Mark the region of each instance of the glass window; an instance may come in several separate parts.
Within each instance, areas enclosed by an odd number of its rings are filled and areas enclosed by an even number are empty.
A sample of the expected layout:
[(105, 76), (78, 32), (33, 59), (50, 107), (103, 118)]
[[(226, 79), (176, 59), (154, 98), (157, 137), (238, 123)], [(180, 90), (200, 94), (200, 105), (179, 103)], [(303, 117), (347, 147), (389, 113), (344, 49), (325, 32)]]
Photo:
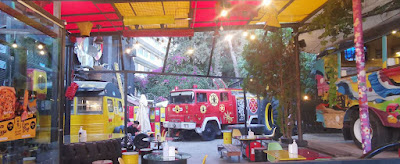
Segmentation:
[(387, 64), (390, 66), (396, 65), (400, 64), (400, 33), (398, 32), (394, 34), (392, 34), (387, 36), (387, 45), (388, 49), (387, 51), (388, 55), (388, 59)]
[(113, 112), (114, 110), (113, 105), (113, 101), (111, 99), (107, 99), (107, 107), (109, 112)]
[[(35, 163), (59, 163), (58, 144), (59, 146), (59, 117), (61, 104), (58, 100), (60, 95), (59, 84), (60, 70), (61, 42), (60, 29), (45, 18), (27, 8), (23, 5), (15, 1), (0, 1), (3, 5), (8, 6), (11, 14), (21, 13), (27, 17), (21, 21), (11, 15), (6, 14), (3, 7), (0, 8), (0, 106), (0, 122), (5, 125), (9, 122), (13, 122), (20, 121), (20, 126), (13, 126), (14, 131), (18, 131), (20, 134), (2, 134), (0, 144), (1, 152), (0, 154), (2, 163), (23, 163), (23, 158), (32, 157), (36, 157)], [(26, 23), (32, 24), (41, 24), (42, 26), (40, 31)], [(7, 132), (7, 125), (0, 128), (0, 132)], [(23, 108), (24, 100), (27, 100), (27, 108)]]
[(77, 114), (102, 114), (102, 97), (78, 97), (77, 100)]
[(185, 103), (186, 104), (190, 104), (194, 102), (194, 93), (190, 91), (185, 91), (187, 92), (172, 92), (170, 95), (171, 103), (176, 104), (181, 104)]
[(142, 48), (138, 48), (137, 51), (138, 56), (143, 56), (143, 49)]
[(197, 100), (197, 102), (207, 102), (207, 94), (205, 93), (198, 93), (196, 94)]
[[(382, 68), (382, 38), (380, 38), (375, 40), (368, 42), (364, 44), (365, 60), (366, 63), (365, 68), (367, 72), (370, 72), (378, 70)], [(356, 48), (352, 47), (341, 52), (341, 75), (342, 77), (356, 75), (357, 73), (356, 63), (355, 58), (355, 49)]]
[(225, 102), (223, 101), (228, 101), (229, 100), (228, 93), (227, 92), (224, 92), (220, 93), (221, 102), (222, 101)]
[(123, 112), (123, 108), (122, 103), (121, 101), (118, 101), (118, 106), (119, 112), (123, 113), (121, 112)]

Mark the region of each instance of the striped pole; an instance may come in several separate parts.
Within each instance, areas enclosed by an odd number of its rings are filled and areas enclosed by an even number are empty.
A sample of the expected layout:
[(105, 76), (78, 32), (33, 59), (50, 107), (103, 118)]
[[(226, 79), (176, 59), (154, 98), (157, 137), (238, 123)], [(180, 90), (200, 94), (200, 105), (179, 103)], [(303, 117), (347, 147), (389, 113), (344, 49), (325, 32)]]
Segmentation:
[(362, 142), (363, 154), (365, 154), (371, 150), (371, 139), (368, 107), (367, 94), (366, 80), (365, 61), (365, 57), (363, 41), (363, 36), (362, 17), (361, 12), (362, 14), (361, 0), (352, 0), (353, 12), (354, 36), (354, 40), (356, 52), (356, 59), (357, 75), (358, 81), (359, 103), (359, 114), (361, 122), (361, 130)]

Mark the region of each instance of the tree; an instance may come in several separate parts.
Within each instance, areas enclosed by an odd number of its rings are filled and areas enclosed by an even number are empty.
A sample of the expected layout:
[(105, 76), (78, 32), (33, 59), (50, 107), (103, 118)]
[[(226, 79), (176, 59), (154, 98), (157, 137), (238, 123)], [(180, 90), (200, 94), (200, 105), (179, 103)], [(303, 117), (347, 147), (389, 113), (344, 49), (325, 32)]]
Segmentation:
[[(284, 133), (284, 137), (291, 138), (291, 133), (294, 123), (293, 123), (296, 96), (295, 87), (295, 78), (294, 47), (292, 36), (292, 29), (281, 29), (273, 33), (267, 33), (266, 40), (262, 40), (257, 43), (252, 42), (246, 45), (243, 52), (243, 55), (247, 63), (244, 68), (248, 71), (248, 77), (244, 81), (244, 85), (247, 90), (252, 93), (263, 96), (270, 99), (273, 97), (279, 100), (278, 119), (278, 123)], [(312, 73), (315, 57), (313, 54), (301, 53), (301, 81), (303, 92), (311, 94), (315, 91), (315, 81)], [(258, 33), (259, 37), (257, 38), (262, 38), (263, 33)]]

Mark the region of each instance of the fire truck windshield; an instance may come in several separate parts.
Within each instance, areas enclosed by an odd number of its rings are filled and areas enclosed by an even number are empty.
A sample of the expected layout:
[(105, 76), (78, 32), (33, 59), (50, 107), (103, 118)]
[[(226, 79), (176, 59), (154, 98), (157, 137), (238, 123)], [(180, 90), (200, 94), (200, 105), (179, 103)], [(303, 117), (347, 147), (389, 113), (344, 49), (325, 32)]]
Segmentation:
[(170, 96), (170, 103), (173, 104), (190, 104), (194, 102), (194, 92), (190, 91), (185, 91), (183, 92), (172, 92)]

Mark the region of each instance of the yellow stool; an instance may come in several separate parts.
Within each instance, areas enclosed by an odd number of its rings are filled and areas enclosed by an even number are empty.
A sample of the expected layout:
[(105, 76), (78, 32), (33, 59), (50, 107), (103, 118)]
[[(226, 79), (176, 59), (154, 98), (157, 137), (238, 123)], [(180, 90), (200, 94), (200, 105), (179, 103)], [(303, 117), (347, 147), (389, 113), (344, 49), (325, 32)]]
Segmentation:
[(139, 155), (138, 152), (125, 152), (123, 153), (122, 154), (122, 158), (125, 164), (138, 164)]

